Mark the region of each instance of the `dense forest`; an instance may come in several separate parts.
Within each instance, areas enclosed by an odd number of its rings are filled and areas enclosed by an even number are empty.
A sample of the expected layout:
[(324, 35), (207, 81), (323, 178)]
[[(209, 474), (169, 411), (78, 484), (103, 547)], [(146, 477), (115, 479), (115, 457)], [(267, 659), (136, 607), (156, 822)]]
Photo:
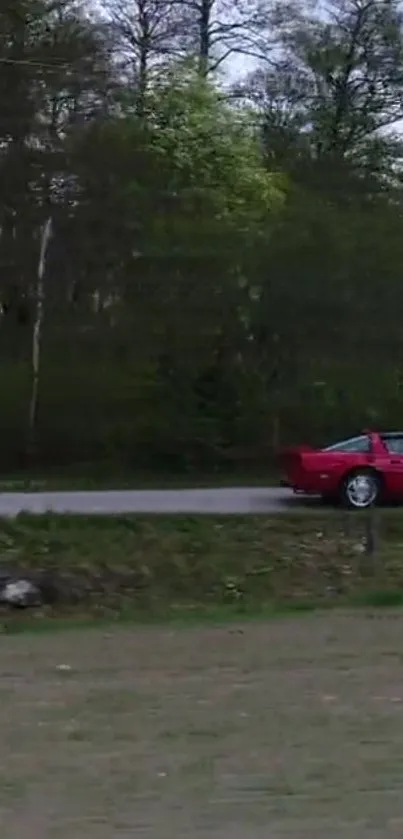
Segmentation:
[(316, 442), (372, 425), (403, 427), (403, 19), (397, 0), (328, 0), (327, 4), (265, 0), (105, 0), (95, 8), (81, 0), (4, 0), (0, 5), (0, 389), (0, 462), (4, 469), (17, 469), (32, 459), (43, 466), (93, 462), (159, 470), (207, 469), (260, 462), (281, 444), (295, 441)]

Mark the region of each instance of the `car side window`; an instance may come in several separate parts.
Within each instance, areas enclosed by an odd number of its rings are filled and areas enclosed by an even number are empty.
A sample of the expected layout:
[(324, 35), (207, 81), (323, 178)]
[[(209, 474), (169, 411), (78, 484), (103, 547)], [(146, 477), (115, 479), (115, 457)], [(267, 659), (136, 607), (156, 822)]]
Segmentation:
[(348, 439), (327, 447), (322, 450), (328, 452), (353, 453), (369, 453), (371, 449), (371, 443), (368, 435), (360, 435), (362, 436)]
[(388, 437), (382, 437), (382, 440), (387, 449), (390, 454), (400, 455), (403, 456), (403, 434), (402, 436)]

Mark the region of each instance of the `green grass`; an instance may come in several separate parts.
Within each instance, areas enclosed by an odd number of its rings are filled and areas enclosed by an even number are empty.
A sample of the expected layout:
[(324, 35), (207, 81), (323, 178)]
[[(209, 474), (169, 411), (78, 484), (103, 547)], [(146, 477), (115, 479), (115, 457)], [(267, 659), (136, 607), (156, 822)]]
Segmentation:
[[(58, 606), (33, 615), (29, 620), (88, 620), (153, 622), (169, 619), (177, 622), (226, 620), (238, 616), (261, 616), (289, 610), (305, 611), (345, 604), (395, 606), (403, 602), (403, 516), (400, 510), (377, 513), (378, 546), (375, 555), (367, 556), (364, 548), (368, 516), (323, 510), (315, 514), (270, 516), (154, 516), (90, 517), (56, 515), (38, 516), (23, 515), (14, 520), (0, 520), (0, 566), (51, 575), (64, 595)], [(27, 621), (26, 614), (3, 615), (9, 629), (11, 622)]]
[(185, 473), (174, 473), (127, 470), (116, 471), (115, 469), (97, 471), (89, 466), (83, 465), (82, 469), (76, 468), (72, 471), (15, 473), (3, 474), (0, 479), (0, 492), (81, 491), (124, 489), (168, 489), (249, 486), (271, 486), (279, 483), (279, 475), (270, 466), (264, 471), (244, 470), (224, 472), (219, 471), (211, 472), (190, 471)]
[(174, 607), (154, 614), (134, 608), (115, 612), (113, 617), (104, 614), (78, 615), (74, 612), (67, 614), (50, 613), (34, 614), (26, 612), (4, 615), (0, 623), (0, 635), (16, 635), (26, 633), (40, 635), (49, 633), (88, 630), (95, 628), (106, 631), (133, 626), (142, 627), (164, 627), (169, 626), (174, 629), (199, 628), (204, 626), (213, 627), (246, 625), (260, 622), (307, 616), (313, 613), (324, 614), (329, 612), (337, 614), (352, 610), (367, 613), (401, 610), (403, 606), (403, 591), (380, 589), (373, 589), (351, 596), (340, 597), (335, 601), (307, 600), (304, 604), (291, 602), (262, 604), (241, 608), (235, 605), (223, 605), (213, 608), (198, 606), (184, 606), (181, 610)]

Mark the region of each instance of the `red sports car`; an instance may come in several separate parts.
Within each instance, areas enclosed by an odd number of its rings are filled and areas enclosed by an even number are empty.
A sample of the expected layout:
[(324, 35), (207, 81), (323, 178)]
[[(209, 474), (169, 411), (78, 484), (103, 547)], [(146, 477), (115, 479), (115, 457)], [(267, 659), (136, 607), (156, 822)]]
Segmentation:
[(313, 449), (306, 445), (283, 450), (279, 456), (285, 476), (283, 483), (297, 493), (313, 494), (340, 501), (347, 507), (363, 509), (375, 504), (382, 499), (403, 500), (403, 432), (384, 432), (365, 431), (360, 435), (320, 449)]

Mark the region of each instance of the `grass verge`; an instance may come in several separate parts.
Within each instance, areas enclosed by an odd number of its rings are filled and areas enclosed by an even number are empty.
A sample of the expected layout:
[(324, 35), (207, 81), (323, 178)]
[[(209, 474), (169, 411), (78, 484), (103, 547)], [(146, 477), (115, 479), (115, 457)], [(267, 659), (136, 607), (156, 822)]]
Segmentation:
[(82, 470), (68, 473), (23, 473), (3, 475), (0, 480), (0, 492), (88, 491), (120, 489), (170, 489), (249, 486), (274, 486), (279, 484), (279, 475), (273, 470), (268, 469), (263, 472), (247, 471), (225, 472), (193, 472), (174, 474), (151, 472), (124, 472), (108, 471), (97, 473), (83, 466)]
[(31, 625), (57, 620), (63, 624), (67, 621), (117, 620), (160, 621), (169, 618), (178, 621), (220, 621), (232, 618), (262, 616), (289, 610), (305, 611), (337, 605), (394, 606), (403, 604), (403, 516), (401, 511), (386, 511), (377, 515), (378, 535), (376, 551), (370, 556), (364, 551), (368, 520), (365, 514), (343, 514), (332, 510), (326, 513), (274, 517), (250, 516), (127, 516), (123, 517), (39, 516), (23, 515), (14, 520), (0, 519), (0, 567), (51, 575), (61, 593), (61, 599), (54, 607), (32, 612), (3, 613), (3, 628)]

